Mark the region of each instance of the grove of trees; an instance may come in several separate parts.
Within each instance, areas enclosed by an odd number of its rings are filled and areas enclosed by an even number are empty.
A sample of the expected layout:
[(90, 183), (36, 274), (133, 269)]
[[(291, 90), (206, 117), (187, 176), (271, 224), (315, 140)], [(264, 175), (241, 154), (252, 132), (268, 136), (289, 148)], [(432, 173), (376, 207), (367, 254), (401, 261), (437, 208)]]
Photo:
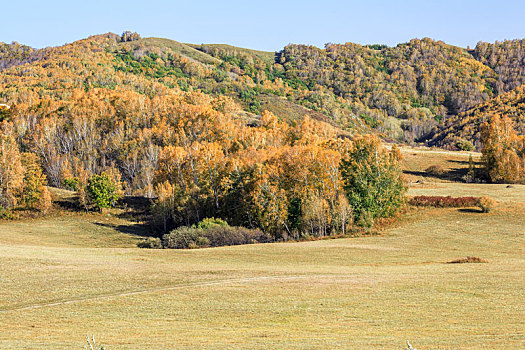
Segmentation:
[[(162, 39), (142, 38), (136, 33), (126, 32), (121, 35), (103, 34), (62, 46), (37, 50), (16, 43), (0, 45), (0, 204), (4, 210), (20, 206), (45, 211), (51, 200), (45, 185), (76, 190), (82, 208), (99, 210), (115, 204), (123, 194), (152, 198), (154, 224), (160, 232), (169, 232), (173, 227), (195, 224), (208, 217), (222, 218), (231, 225), (259, 229), (277, 239), (305, 235), (320, 236), (346, 232), (354, 225), (369, 226), (378, 218), (396, 215), (404, 204), (405, 189), (400, 174), (398, 153), (384, 150), (377, 136), (358, 136), (371, 133), (386, 138), (407, 141), (428, 140), (441, 146), (470, 150), (482, 147), (490, 180), (523, 182), (523, 137), (523, 102), (521, 42), (482, 43), (472, 52), (429, 39), (415, 39), (395, 47), (381, 45), (327, 44), (324, 49), (302, 45), (289, 45), (276, 54), (219, 45), (188, 45)], [(489, 118), (494, 112), (504, 118)]]

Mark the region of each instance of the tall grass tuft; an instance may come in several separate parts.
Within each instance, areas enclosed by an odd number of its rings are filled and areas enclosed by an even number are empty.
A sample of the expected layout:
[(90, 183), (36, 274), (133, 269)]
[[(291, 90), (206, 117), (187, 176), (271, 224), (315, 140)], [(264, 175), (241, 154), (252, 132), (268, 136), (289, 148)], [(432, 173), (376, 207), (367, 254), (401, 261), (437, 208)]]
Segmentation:
[(84, 349), (89, 350), (106, 350), (106, 347), (96, 343), (94, 335), (93, 334), (91, 339), (90, 340), (89, 336), (86, 336), (87, 341), (87, 345), (84, 345)]

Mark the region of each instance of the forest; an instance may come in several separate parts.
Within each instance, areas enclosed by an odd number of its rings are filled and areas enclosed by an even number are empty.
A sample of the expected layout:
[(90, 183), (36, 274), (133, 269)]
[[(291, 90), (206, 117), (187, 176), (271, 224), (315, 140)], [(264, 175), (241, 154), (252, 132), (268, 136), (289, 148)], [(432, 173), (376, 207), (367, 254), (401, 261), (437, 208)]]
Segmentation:
[[(141, 196), (151, 200), (151, 224), (158, 237), (176, 231), (178, 236), (162, 239), (165, 245), (209, 244), (225, 233), (224, 228), (206, 237), (199, 236), (198, 225), (224, 226), (220, 223), (259, 231), (245, 232), (243, 240), (282, 240), (345, 234), (355, 228), (367, 228), (383, 218), (395, 217), (404, 209), (406, 187), (400, 169), (401, 156), (396, 147), (384, 148), (384, 142), (434, 145), (451, 149), (482, 150), (484, 170), (479, 179), (495, 182), (525, 182), (525, 155), (523, 93), (523, 40), (479, 44), (472, 51), (429, 39), (415, 39), (392, 48), (382, 45), (326, 44), (325, 48), (291, 44), (274, 54), (222, 45), (192, 45), (159, 38), (141, 38), (138, 33), (126, 32), (119, 36), (108, 32), (62, 46), (37, 50), (17, 43), (0, 45), (0, 202), (3, 218), (16, 217), (16, 208), (46, 213), (52, 201), (48, 186), (76, 191), (79, 210), (101, 210), (115, 205), (124, 195)], [(173, 229), (181, 226), (194, 229), (179, 232)]]

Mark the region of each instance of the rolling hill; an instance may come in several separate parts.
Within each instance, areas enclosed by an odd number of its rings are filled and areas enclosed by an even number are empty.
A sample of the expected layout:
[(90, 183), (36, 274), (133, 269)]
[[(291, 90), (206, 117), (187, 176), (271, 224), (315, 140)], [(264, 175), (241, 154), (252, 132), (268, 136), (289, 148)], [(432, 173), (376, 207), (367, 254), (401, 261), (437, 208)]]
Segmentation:
[[(227, 96), (240, 105), (249, 121), (268, 110), (284, 120), (295, 121), (305, 115), (330, 123), (350, 132), (376, 132), (385, 139), (403, 142), (421, 142), (454, 149), (460, 139), (479, 146), (477, 127), (466, 127), (471, 120), (488, 108), (496, 112), (513, 114), (512, 109), (495, 106), (513, 103), (503, 95), (516, 89), (515, 94), (521, 94), (520, 84), (524, 81), (524, 40), (505, 41), (492, 44), (480, 42), (473, 51), (425, 38), (389, 47), (384, 45), (328, 44), (323, 49), (311, 46), (290, 44), (278, 52), (266, 52), (219, 44), (186, 44), (164, 38), (142, 38), (137, 34), (128, 32), (121, 36), (110, 33), (95, 36), (62, 46), (37, 50), (17, 43), (0, 45), (0, 100), (6, 104), (23, 105), (48, 97), (56, 102), (67, 100), (73, 89), (114, 89), (118, 87), (152, 96), (162, 91), (201, 91), (212, 96)], [(517, 130), (523, 131), (520, 123)]]

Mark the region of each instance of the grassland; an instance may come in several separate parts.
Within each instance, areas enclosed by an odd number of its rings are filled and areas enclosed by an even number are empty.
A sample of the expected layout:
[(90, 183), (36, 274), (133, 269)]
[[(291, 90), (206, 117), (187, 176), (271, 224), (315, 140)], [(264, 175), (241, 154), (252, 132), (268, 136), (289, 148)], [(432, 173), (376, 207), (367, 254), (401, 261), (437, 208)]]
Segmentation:
[(181, 43), (174, 40), (161, 38), (153, 38), (145, 38), (135, 41), (123, 43), (119, 45), (130, 45), (133, 47), (137, 47), (142, 45), (147, 47), (148, 46), (164, 47), (169, 48), (174, 52), (181, 55), (191, 59), (197, 61), (207, 64), (220, 63), (221, 61), (186, 44)]
[[(217, 48), (232, 51), (243, 53), (250, 56), (256, 57), (262, 61), (268, 64), (273, 64), (275, 60), (275, 52), (263, 51), (244, 48), (234, 46), (225, 44), (202, 44), (211, 48)], [(202, 45), (192, 44), (184, 44), (199, 50)]]
[[(92, 334), (109, 349), (263, 349), (403, 349), (407, 338), (417, 349), (525, 349), (525, 254), (525, 186), (466, 184), (425, 177), (424, 184), (413, 184), (411, 195), (487, 195), (499, 201), (492, 212), (483, 215), (475, 210), (441, 209), (412, 209), (395, 225), (374, 236), (295, 243), (278, 243), (194, 250), (146, 250), (133, 247), (141, 232), (134, 222), (111, 215), (71, 215), (52, 218), (0, 223), (0, 349), (82, 349), (85, 335)], [(466, 155), (404, 150), (414, 180), (426, 164), (439, 162), (452, 169), (465, 167)], [(445, 264), (466, 256), (475, 256), (488, 260), (486, 264)]]

